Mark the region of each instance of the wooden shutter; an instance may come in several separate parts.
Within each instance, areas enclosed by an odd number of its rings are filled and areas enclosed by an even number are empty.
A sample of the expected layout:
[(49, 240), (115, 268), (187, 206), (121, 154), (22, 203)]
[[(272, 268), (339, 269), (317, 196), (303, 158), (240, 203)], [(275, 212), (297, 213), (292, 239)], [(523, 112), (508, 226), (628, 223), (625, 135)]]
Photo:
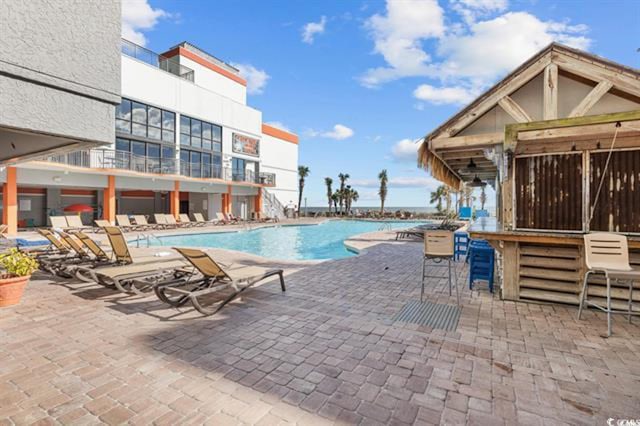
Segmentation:
[[(591, 230), (626, 233), (631, 232), (640, 233), (640, 150), (614, 151), (605, 173), (605, 166), (609, 152), (590, 153), (590, 210), (596, 202), (596, 205), (593, 218), (590, 225)], [(597, 202), (595, 200), (596, 194), (604, 172), (605, 176)]]
[(522, 229), (580, 231), (583, 227), (583, 177), (582, 154), (569, 154), (548, 155), (516, 158), (515, 170), (516, 227)]

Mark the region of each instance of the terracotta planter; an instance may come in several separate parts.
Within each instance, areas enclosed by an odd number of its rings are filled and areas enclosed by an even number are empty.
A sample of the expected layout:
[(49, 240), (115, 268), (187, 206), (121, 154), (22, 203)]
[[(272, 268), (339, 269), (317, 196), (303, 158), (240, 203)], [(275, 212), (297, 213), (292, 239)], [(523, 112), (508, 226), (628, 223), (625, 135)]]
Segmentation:
[(30, 276), (14, 277), (4, 275), (0, 275), (0, 307), (11, 306), (19, 303), (26, 285), (30, 278)]

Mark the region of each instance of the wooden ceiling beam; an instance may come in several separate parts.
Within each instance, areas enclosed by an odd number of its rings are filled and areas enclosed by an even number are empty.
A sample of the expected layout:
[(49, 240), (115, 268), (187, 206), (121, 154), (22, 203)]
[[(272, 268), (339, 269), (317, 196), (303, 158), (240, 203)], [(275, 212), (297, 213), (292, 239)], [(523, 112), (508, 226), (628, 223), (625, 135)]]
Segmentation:
[(500, 99), (498, 103), (502, 109), (510, 115), (516, 122), (521, 123), (525, 123), (533, 121), (531, 118), (523, 108), (508, 95)]
[(579, 117), (583, 116), (613, 87), (613, 83), (607, 80), (603, 80), (597, 84), (577, 106), (573, 109), (569, 115), (569, 117)]
[(558, 67), (556, 64), (552, 63), (545, 67), (543, 87), (543, 120), (558, 119)]
[[(615, 123), (606, 123), (602, 124), (598, 124), (568, 127), (563, 127), (539, 130), (519, 131), (517, 138), (519, 142), (533, 141), (540, 142), (554, 141), (559, 142), (567, 140), (571, 141), (580, 140), (586, 140), (604, 137), (612, 138), (615, 130)], [(620, 121), (621, 126), (618, 131), (618, 137), (634, 135), (640, 132), (640, 120), (634, 120), (630, 121)]]
[(504, 132), (495, 132), (493, 133), (488, 133), (464, 136), (446, 137), (441, 137), (433, 139), (429, 142), (430, 144), (431, 150), (464, 149), (472, 149), (480, 147), (490, 147), (490, 146), (502, 143), (504, 139)]

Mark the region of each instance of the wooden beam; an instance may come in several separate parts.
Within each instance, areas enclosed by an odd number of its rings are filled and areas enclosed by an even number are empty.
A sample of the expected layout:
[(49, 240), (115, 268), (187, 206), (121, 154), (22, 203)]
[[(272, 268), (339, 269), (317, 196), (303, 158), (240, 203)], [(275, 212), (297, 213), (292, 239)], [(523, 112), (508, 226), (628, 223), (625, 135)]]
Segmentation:
[(500, 99), (498, 102), (501, 108), (505, 110), (515, 121), (519, 123), (526, 122), (530, 122), (533, 120), (531, 118), (521, 106), (514, 101), (511, 97), (507, 95)]
[[(534, 142), (518, 143), (515, 150), (515, 155), (544, 154), (549, 154), (565, 152), (605, 149), (607, 149), (611, 146), (612, 138), (610, 133), (605, 137), (590, 138), (589, 140), (577, 140), (574, 138), (568, 138), (564, 140), (542, 139)], [(640, 131), (635, 134), (624, 134), (624, 137), (618, 136), (615, 145), (615, 149), (640, 148), (640, 143), (638, 138)]]
[[(615, 130), (615, 122), (610, 123), (596, 124), (570, 127), (536, 130), (520, 131), (518, 135), (518, 141), (552, 141), (559, 142), (568, 140), (572, 141), (594, 139), (602, 137), (612, 137)], [(628, 121), (620, 122), (620, 127), (618, 130), (618, 137), (626, 136), (640, 132), (640, 119), (633, 121)]]
[(488, 93), (486, 97), (480, 101), (457, 120), (442, 130), (437, 136), (454, 136), (479, 118), (485, 113), (495, 106), (499, 99), (516, 91), (542, 72), (547, 65), (551, 63), (551, 54), (546, 54), (528, 67), (524, 69), (519, 73), (500, 83), (494, 88), (492, 93)]
[(640, 97), (640, 83), (638, 78), (634, 78), (629, 74), (614, 70), (577, 58), (558, 52), (553, 52), (552, 57), (552, 61), (557, 64), (560, 68), (584, 78), (597, 82), (607, 80), (613, 83), (613, 87), (627, 93)]
[(502, 298), (505, 300), (519, 300), (519, 267), (518, 263), (519, 259), (519, 247), (518, 243), (510, 242), (505, 241), (503, 246), (502, 275)]
[(543, 119), (545, 120), (558, 119), (558, 66), (552, 62), (546, 68), (544, 73), (543, 96)]
[(612, 82), (604, 80), (597, 84), (579, 104), (573, 109), (569, 115), (569, 117), (580, 117), (585, 115), (613, 86)]
[(472, 148), (482, 147), (499, 144), (503, 142), (504, 134), (503, 132), (497, 132), (493, 133), (488, 133), (464, 136), (448, 137), (442, 137), (430, 140), (430, 145), (432, 150), (443, 150), (456, 148), (467, 148), (474, 149)]

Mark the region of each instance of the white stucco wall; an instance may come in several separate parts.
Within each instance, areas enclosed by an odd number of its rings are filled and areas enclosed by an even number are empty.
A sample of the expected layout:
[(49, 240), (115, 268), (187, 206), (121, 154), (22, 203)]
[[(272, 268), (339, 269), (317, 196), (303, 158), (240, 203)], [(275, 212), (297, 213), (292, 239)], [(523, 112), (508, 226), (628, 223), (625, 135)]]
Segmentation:
[(194, 81), (197, 85), (229, 98), (241, 104), (246, 105), (246, 86), (239, 83), (186, 57), (182, 56), (176, 56), (181, 64), (190, 68), (195, 71), (195, 76)]
[(270, 193), (274, 194), (283, 205), (287, 205), (291, 201), (297, 203), (298, 196), (297, 181), (298, 153), (298, 145), (290, 142), (279, 139), (269, 135), (263, 134), (261, 142), (261, 163), (260, 168), (261, 172), (276, 173), (276, 187), (267, 189)]

